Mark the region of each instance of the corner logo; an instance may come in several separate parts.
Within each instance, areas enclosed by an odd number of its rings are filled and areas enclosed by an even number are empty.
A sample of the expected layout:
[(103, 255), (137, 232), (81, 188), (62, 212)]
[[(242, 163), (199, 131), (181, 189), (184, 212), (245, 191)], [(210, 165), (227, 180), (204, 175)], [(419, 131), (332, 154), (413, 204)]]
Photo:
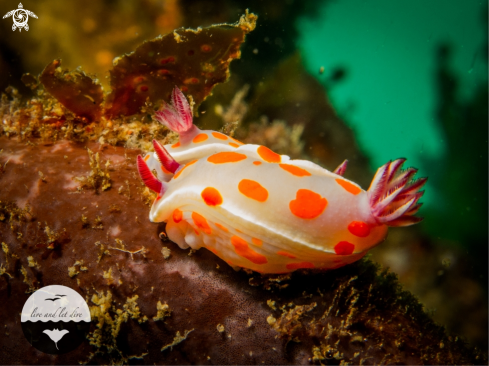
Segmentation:
[(21, 324), (23, 332), (29, 343), (37, 349), (45, 353), (52, 354), (60, 354), (69, 352), (75, 349), (84, 341), (89, 330), (91, 318), (88, 306), (82, 296), (71, 288), (59, 285), (50, 285), (42, 288), (33, 293), (28, 299), (24, 305), (21, 316)]
[(9, 12), (3, 16), (4, 19), (8, 17), (12, 16), (13, 21), (14, 23), (12, 27), (13, 32), (14, 31), (18, 28), (20, 32), (23, 27), (27, 32), (29, 29), (29, 27), (27, 23), (28, 21), (29, 15), (35, 18), (38, 18), (37, 15), (32, 12), (28, 10), (23, 9), (23, 5), (19, 2), (18, 8)]

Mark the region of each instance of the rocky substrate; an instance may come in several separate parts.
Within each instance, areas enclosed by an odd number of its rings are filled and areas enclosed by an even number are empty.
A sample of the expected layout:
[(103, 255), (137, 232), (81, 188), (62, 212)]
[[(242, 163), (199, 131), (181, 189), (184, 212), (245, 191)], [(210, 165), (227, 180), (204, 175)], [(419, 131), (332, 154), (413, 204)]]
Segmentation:
[[(487, 364), (486, 356), (468, 346), (458, 337), (449, 335), (431, 320), (414, 297), (401, 289), (394, 274), (383, 271), (367, 259), (338, 270), (320, 273), (304, 272), (278, 276), (263, 276), (254, 272), (236, 271), (204, 248), (196, 252), (181, 249), (165, 239), (164, 224), (149, 223), (148, 212), (152, 197), (141, 183), (137, 174), (135, 162), (138, 151), (100, 144), (63, 141), (45, 144), (36, 139), (21, 141), (0, 137), (0, 300), (0, 311), (3, 330), (0, 335), (0, 364), (154, 363), (165, 364)], [(29, 295), (38, 288), (54, 284), (69, 286), (84, 296), (91, 310), (92, 324), (87, 340), (73, 352), (61, 355), (50, 355), (39, 352), (25, 340), (20, 324), (20, 312)]]

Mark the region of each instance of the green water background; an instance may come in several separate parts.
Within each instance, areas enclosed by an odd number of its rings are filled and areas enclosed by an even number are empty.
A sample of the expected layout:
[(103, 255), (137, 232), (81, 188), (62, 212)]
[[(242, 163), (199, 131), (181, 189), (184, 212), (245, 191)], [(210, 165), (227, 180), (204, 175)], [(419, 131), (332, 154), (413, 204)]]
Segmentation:
[[(465, 134), (468, 129), (476, 129), (477, 141), (468, 136), (452, 142), (440, 114), (440, 87), (438, 77), (440, 65), (439, 50), (441, 44), (447, 45), (451, 51), (446, 67), (455, 79), (454, 98), (459, 104), (470, 103), (484, 87), (487, 95), (487, 2), (475, 0), (464, 1), (418, 0), (400, 2), (385, 0), (366, 1), (358, 0), (324, 2), (318, 9), (315, 17), (304, 17), (298, 21), (298, 47), (302, 53), (307, 69), (323, 83), (337, 112), (354, 131), (360, 147), (369, 156), (372, 170), (395, 158), (406, 157), (408, 166), (419, 167), (418, 176), (429, 176), (422, 212), (434, 218), (426, 227), (433, 235), (458, 240), (472, 240), (472, 233), (477, 230), (476, 241), (487, 241), (487, 121), (476, 120), (481, 126), (462, 126), (472, 120), (462, 115), (459, 120), (450, 122), (456, 134)], [(339, 82), (333, 84), (332, 75), (339, 70), (346, 76)], [(464, 161), (455, 161), (465, 154)], [(441, 88), (441, 94), (450, 92)], [(473, 173), (481, 169), (482, 174)]]

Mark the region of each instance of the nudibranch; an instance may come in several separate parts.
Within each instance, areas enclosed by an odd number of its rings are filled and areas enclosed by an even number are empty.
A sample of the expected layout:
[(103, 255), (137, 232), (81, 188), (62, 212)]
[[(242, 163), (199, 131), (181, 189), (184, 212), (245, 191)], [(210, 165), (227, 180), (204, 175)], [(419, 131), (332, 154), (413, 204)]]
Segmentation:
[(421, 190), (427, 179), (413, 179), (416, 172), (415, 168), (401, 169), (405, 159), (391, 161), (378, 169), (367, 191), (343, 177), (347, 161), (332, 172), (306, 160), (291, 160), (287, 155), (280, 155), (263, 146), (242, 143), (219, 132), (199, 130), (193, 123), (191, 110), (185, 96), (175, 87), (170, 104), (165, 103), (155, 116), (160, 122), (180, 135), (177, 144), (163, 146), (153, 140), (155, 152), (138, 157), (138, 171), (146, 186), (157, 193), (148, 218), (153, 222), (166, 222), (167, 237), (184, 249), (189, 247), (193, 249), (206, 248), (234, 267), (243, 267), (262, 273), (284, 273), (304, 268), (335, 269), (360, 259), (372, 248), (384, 240), (389, 226), (407, 226), (422, 220), (414, 215), (422, 205), (418, 202), (425, 191)]

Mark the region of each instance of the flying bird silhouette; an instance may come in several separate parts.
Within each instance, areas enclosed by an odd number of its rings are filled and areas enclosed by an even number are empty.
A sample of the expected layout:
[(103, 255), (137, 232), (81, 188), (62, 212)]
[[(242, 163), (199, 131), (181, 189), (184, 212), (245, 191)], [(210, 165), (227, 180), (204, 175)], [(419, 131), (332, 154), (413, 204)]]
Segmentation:
[(61, 295), (57, 294), (54, 296), (59, 297), (64, 297), (68, 295)]
[(50, 300), (54, 302), (54, 301), (60, 299), (58, 298), (46, 298), (45, 301), (48, 300)]
[(57, 342), (66, 334), (70, 332), (67, 330), (61, 330), (55, 329), (51, 330), (47, 329), (43, 331), (43, 333), (47, 334), (51, 340), (55, 342), (56, 347), (59, 351), (59, 349), (57, 346)]

